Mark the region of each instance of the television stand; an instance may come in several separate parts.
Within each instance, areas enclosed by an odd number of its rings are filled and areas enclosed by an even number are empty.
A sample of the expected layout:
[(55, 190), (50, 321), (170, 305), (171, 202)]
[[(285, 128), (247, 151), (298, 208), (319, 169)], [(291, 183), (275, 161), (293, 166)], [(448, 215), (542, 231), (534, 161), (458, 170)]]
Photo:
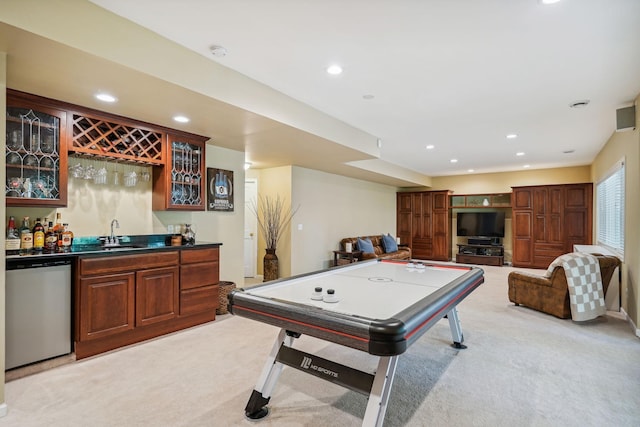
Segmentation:
[(494, 266), (502, 266), (504, 263), (504, 245), (470, 244), (457, 244), (458, 248), (458, 252), (456, 255), (456, 263), (487, 265)]

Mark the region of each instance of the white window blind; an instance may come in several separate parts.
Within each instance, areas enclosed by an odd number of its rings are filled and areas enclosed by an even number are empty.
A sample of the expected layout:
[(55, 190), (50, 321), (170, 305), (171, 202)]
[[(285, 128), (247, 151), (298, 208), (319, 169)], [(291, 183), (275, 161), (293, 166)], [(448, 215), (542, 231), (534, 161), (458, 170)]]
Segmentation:
[(625, 163), (622, 159), (605, 178), (597, 184), (597, 243), (610, 249), (614, 252), (622, 257), (624, 256), (624, 223), (625, 201)]

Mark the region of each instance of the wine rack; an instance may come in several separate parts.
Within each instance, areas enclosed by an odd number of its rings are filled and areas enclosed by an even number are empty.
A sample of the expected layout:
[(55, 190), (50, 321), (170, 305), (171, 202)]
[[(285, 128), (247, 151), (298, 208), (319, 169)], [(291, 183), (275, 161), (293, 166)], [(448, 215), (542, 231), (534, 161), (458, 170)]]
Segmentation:
[(160, 132), (138, 126), (132, 126), (86, 115), (73, 114), (72, 129), (73, 134), (69, 151), (81, 156), (104, 158), (125, 162), (152, 165), (160, 165), (164, 164), (162, 147), (164, 134)]

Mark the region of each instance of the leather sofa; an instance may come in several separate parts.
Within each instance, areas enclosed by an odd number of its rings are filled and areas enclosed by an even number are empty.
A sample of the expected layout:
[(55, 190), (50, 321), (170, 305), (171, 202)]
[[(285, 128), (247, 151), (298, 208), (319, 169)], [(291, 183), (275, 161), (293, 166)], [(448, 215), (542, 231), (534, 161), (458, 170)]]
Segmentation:
[[(550, 277), (540, 276), (525, 272), (513, 271), (508, 275), (508, 292), (509, 300), (517, 305), (521, 305), (564, 319), (572, 317), (569, 302), (569, 291), (565, 272), (563, 266), (558, 266), (552, 272)], [(605, 296), (615, 268), (620, 266), (620, 260), (614, 256), (595, 254), (599, 262), (604, 294)]]
[[(382, 243), (382, 238), (381, 234), (376, 236), (358, 236), (361, 238), (369, 238), (374, 248), (374, 253), (363, 253), (359, 259), (364, 260), (380, 258), (381, 259), (392, 259), (407, 260), (411, 259), (411, 249), (407, 246), (399, 246), (397, 251), (386, 253)], [(351, 243), (353, 250), (359, 250), (357, 243), (358, 237), (350, 237), (340, 240), (340, 250), (346, 250), (346, 243)]]

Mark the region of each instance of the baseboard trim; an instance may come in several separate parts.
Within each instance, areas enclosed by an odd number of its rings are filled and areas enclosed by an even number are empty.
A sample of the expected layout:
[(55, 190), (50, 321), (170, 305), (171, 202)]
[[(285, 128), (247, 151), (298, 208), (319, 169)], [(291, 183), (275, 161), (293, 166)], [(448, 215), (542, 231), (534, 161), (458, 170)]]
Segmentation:
[(0, 404), (0, 418), (5, 417), (8, 413), (8, 408), (7, 404), (3, 402), (4, 403)]

